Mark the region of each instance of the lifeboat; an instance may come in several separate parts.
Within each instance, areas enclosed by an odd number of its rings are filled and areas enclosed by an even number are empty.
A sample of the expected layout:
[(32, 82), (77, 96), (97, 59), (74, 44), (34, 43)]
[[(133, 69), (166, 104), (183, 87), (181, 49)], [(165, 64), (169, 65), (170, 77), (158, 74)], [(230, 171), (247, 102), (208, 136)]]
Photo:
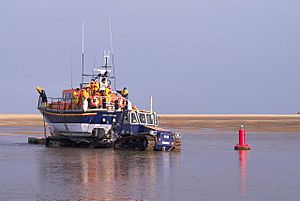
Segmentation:
[[(133, 106), (127, 95), (125, 98), (116, 88), (115, 77), (113, 67), (113, 55), (108, 51), (104, 51), (104, 58), (103, 65), (98, 68), (94, 68), (92, 74), (86, 74), (82, 71), (82, 81), (77, 88), (66, 89), (62, 91), (62, 96), (58, 98), (47, 97), (45, 91), (39, 87), (36, 88), (40, 95), (37, 108), (43, 116), (44, 122), (48, 124), (50, 134), (46, 138), (46, 146), (53, 147), (70, 146), (91, 147), (95, 148), (100, 147), (113, 147), (120, 150), (128, 149), (133, 150), (169, 150), (180, 151), (181, 147), (181, 134), (160, 128), (157, 113), (149, 111), (138, 110), (136, 106)], [(84, 53), (82, 57), (84, 61)], [(97, 86), (96, 88), (90, 86)]]

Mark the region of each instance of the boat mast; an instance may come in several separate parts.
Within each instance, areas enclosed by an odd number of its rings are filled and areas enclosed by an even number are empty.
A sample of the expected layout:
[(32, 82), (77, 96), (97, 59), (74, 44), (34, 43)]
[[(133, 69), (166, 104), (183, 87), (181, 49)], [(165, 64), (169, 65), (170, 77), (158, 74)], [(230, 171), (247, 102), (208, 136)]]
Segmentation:
[(81, 81), (82, 85), (84, 81), (84, 22), (82, 22), (82, 34), (81, 37), (82, 35), (81, 43), (82, 41), (81, 47), (82, 45), (81, 58), (81, 64), (82, 70)]
[(150, 111), (152, 114), (153, 110), (153, 99), (151, 95), (150, 97)]
[(114, 90), (117, 90), (116, 77), (115, 69), (114, 56), (113, 42), (112, 29), (112, 25), (110, 17), (109, 19), (109, 26), (110, 36), (110, 40), (111, 56), (112, 68), (114, 80)]

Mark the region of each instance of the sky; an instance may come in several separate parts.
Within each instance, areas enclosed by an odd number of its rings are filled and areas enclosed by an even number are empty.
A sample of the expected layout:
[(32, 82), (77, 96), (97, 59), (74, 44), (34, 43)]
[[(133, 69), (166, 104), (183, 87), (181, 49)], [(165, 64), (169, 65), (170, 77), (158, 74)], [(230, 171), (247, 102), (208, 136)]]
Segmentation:
[(153, 96), (154, 110), (160, 113), (211, 114), (232, 114), (251, 113), (292, 114), (300, 112), (299, 74), (300, 70), (300, 0), (184, 0), (88, 0), (84, 1), (72, 0), (29, 0), (25, 1), (9, 0), (0, 0), (0, 91), (1, 95), (0, 113), (38, 113), (36, 108), (38, 95), (34, 86), (42, 86), (49, 97), (60, 97), (63, 89), (70, 88), (72, 68), (73, 86), (78, 86), (81, 79), (81, 23), (85, 22), (85, 44), (86, 72), (91, 72), (95, 63), (98, 67), (101, 63), (103, 50), (110, 48), (108, 18), (112, 20), (112, 25), (117, 85), (121, 89), (125, 86), (129, 89), (131, 102), (142, 109), (149, 109), (150, 102), (149, 97)]

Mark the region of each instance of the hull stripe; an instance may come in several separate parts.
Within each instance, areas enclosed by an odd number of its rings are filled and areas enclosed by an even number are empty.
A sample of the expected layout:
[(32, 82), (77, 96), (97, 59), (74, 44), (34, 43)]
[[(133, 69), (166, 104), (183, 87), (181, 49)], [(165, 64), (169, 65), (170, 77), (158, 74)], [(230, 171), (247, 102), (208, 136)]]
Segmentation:
[(97, 115), (97, 113), (88, 113), (74, 114), (65, 114), (55, 113), (43, 111), (43, 113), (50, 114), (48, 115), (63, 116), (90, 116)]

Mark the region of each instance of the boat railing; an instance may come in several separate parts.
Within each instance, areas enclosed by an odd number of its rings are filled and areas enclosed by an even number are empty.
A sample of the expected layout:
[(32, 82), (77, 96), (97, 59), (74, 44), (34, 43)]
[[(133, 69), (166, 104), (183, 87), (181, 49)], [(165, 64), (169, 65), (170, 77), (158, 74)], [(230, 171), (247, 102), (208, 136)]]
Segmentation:
[(45, 106), (45, 108), (55, 110), (65, 110), (72, 106), (72, 101), (68, 101), (62, 98), (51, 97), (47, 97), (47, 102)]
[[(121, 110), (125, 108), (127, 104), (126, 102), (122, 103), (118, 102), (116, 102), (116, 99), (112, 99), (108, 97), (104, 96), (99, 96), (98, 100), (94, 100), (89, 98), (88, 100), (84, 100), (80, 99), (76, 101), (72, 98), (73, 99), (67, 99), (60, 97), (61, 98), (51, 97), (47, 97), (47, 103), (42, 103), (39, 99), (38, 107), (43, 107), (47, 109), (47, 110), (60, 111), (71, 111), (94, 110), (92, 111), (99, 110)], [(84, 109), (84, 104), (88, 104), (87, 105), (86, 109)], [(100, 104), (95, 103), (96, 101), (100, 101)]]

